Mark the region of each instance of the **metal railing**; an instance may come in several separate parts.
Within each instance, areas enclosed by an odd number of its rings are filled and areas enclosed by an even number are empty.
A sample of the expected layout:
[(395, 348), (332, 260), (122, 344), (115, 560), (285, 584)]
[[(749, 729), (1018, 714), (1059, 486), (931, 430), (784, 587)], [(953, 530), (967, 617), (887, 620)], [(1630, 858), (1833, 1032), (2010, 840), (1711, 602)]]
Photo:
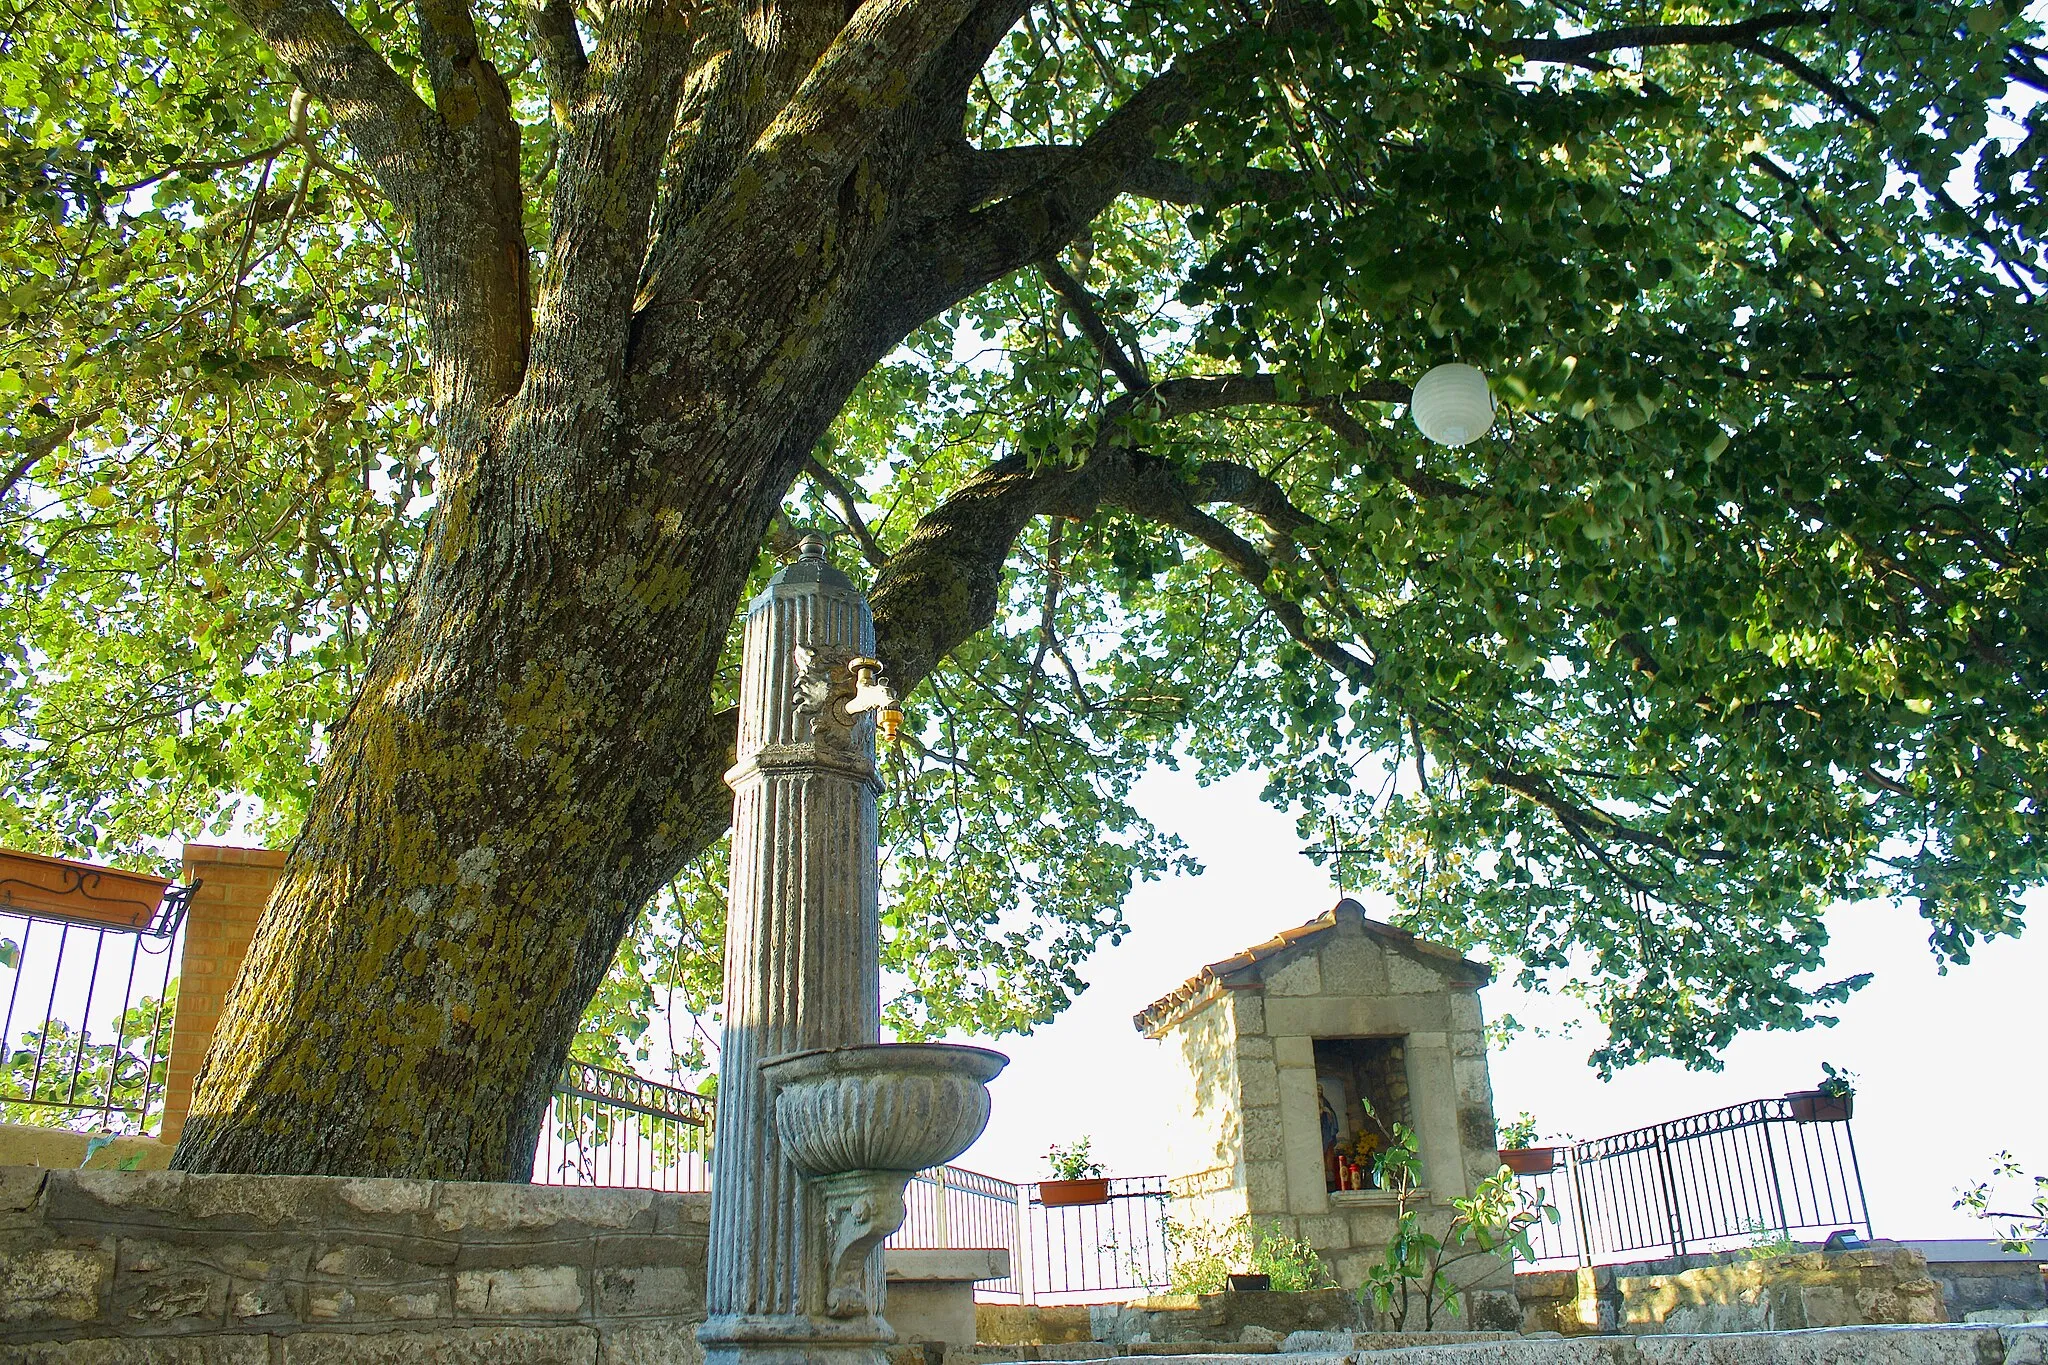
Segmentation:
[(558, 1080), (542, 1130), (534, 1166), (535, 1184), (645, 1188), (669, 1191), (706, 1191), (713, 1105), (708, 1097), (627, 1073), (570, 1060)]
[(101, 924), (23, 908), (0, 899), (0, 1083), (0, 1120), (79, 1131), (139, 1134), (153, 1131), (161, 1118), (175, 1004), (177, 944), (193, 887), (170, 887), (140, 925)]
[(976, 1282), (976, 1298), (1017, 1302), (1082, 1302), (1131, 1293), (1162, 1291), (1169, 1281), (1163, 1222), (1168, 1190), (1165, 1176), (1112, 1178), (1105, 1204), (1046, 1207), (1038, 1184), (1019, 1184), (953, 1166), (919, 1173), (906, 1193), (907, 1220), (887, 1245), (899, 1248), (998, 1248), (1010, 1251), (1012, 1272), (1008, 1278)]
[(973, 1248), (1007, 1249), (1011, 1254), (1012, 1275), (976, 1282), (977, 1297), (1015, 1301), (1021, 1297), (1019, 1272), (1022, 1266), (1018, 1237), (1021, 1187), (996, 1177), (958, 1167), (949, 1166), (920, 1171), (905, 1190), (906, 1220), (886, 1245), (902, 1249)]
[(1163, 1220), (1169, 1194), (1166, 1176), (1112, 1178), (1109, 1184), (1109, 1200), (1103, 1204), (1047, 1208), (1041, 1203), (1038, 1185), (1032, 1188), (1023, 1261), (1028, 1287), (1035, 1301), (1082, 1301), (1111, 1292), (1162, 1292), (1170, 1282)]
[(1870, 1221), (1849, 1121), (1800, 1119), (1791, 1100), (1772, 1097), (1557, 1148), (1561, 1160), (1551, 1171), (1519, 1177), (1524, 1190), (1542, 1192), (1561, 1212), (1557, 1224), (1540, 1223), (1530, 1237), (1536, 1256), (1528, 1270), (1599, 1264), (1740, 1249), (1772, 1234), (1813, 1241), (1841, 1228), (1871, 1236)]
[[(1161, 1175), (1111, 1179), (1107, 1203), (1092, 1206), (1046, 1207), (1037, 1184), (1019, 1184), (949, 1165), (917, 1173), (906, 1190), (906, 1220), (887, 1245), (901, 1249), (1001, 1249), (1010, 1252), (1011, 1275), (976, 1283), (977, 1298), (1017, 1302), (1079, 1302), (1128, 1292), (1162, 1290), (1169, 1281), (1163, 1222), (1168, 1182)], [(572, 1060), (557, 1083), (536, 1153), (533, 1181), (539, 1184), (647, 1188), (668, 1191), (707, 1191), (715, 1107), (712, 1098), (629, 1074)]]

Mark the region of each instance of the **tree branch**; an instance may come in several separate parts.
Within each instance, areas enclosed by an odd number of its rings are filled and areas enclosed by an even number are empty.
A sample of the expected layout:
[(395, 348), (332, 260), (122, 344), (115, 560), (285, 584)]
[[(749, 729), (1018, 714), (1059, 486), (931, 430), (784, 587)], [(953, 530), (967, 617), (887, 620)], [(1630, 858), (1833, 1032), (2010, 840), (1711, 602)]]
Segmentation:
[(876, 540), (857, 508), (857, 500), (851, 489), (832, 471), (813, 456), (807, 456), (805, 462), (806, 473), (832, 496), (837, 505), (837, 512), (842, 523), (855, 538), (865, 559), (878, 569), (886, 565), (889, 557)]
[(525, 362), (528, 318), (527, 263), (518, 172), (517, 135), (503, 81), (475, 51), (474, 30), (466, 15), (432, 8), (450, 0), (422, 0), (422, 40), (442, 109), (438, 117), (329, 0), (229, 0), (236, 12), (291, 70), (300, 87), (322, 102), (412, 236), (425, 298), (434, 390), (451, 441), (467, 442), (473, 420), (516, 390)]
[(974, 0), (865, 0), (824, 50), (786, 103), (741, 162), (740, 179), (749, 165), (758, 169), (767, 194), (753, 198), (748, 212), (757, 213), (774, 203), (791, 202), (841, 178), (867, 149), (889, 116), (917, 86), (916, 76), (970, 14)]
[[(1037, 179), (985, 208), (967, 204), (961, 214), (931, 225), (906, 244), (898, 277), (930, 281), (924, 289), (902, 291), (892, 322), (913, 326), (1013, 270), (1048, 257), (1084, 229), (1122, 190), (1134, 167), (1151, 159), (1157, 133), (1180, 125), (1196, 108), (1191, 71), (1215, 57), (1209, 50), (1177, 61), (1114, 111), (1080, 146), (1041, 159)], [(1025, 165), (1021, 158), (1010, 158), (1011, 169)]]
[(1841, 255), (1850, 255), (1850, 249), (1838, 231), (1824, 219), (1803, 186), (1789, 169), (1767, 155), (1756, 153), (1751, 156), (1750, 164), (1775, 180), (1786, 189), (1796, 195), (1805, 214)]
[(1528, 38), (1493, 41), (1495, 49), (1527, 60), (1587, 65), (1589, 60), (1607, 52), (1674, 46), (1705, 45), (1744, 46), (1772, 32), (1790, 28), (1821, 27), (1835, 16), (1832, 9), (1773, 11), (1732, 24), (1655, 24), (1626, 26), (1562, 38)]
[(444, 187), (448, 169), (434, 154), (438, 143), (431, 111), (329, 0), (230, 0), (235, 11), (291, 69), (300, 86), (325, 104), (385, 195), (404, 214), (413, 216)]
[(573, 111), (581, 99), (589, 63), (576, 24), (572, 0), (530, 0), (524, 7), (525, 22), (533, 43), (558, 128), (568, 128)]
[(1106, 364), (1129, 392), (1138, 392), (1151, 387), (1141, 357), (1134, 357), (1111, 332), (1086, 288), (1054, 259), (1040, 263), (1041, 273), (1055, 292), (1067, 305), (1070, 314)]
[(103, 405), (62, 421), (46, 432), (28, 439), (22, 456), (0, 481), (0, 500), (4, 500), (21, 480), (39, 463), (81, 431), (93, 425), (109, 408)]

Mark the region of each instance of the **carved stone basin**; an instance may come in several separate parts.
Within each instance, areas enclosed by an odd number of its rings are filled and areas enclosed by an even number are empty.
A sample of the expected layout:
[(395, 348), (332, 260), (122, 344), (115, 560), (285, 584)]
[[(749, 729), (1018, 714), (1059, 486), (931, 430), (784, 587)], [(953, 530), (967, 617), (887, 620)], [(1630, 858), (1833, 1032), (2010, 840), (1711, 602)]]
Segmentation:
[(761, 1071), (775, 1091), (775, 1124), (784, 1154), (821, 1188), (828, 1230), (828, 1312), (839, 1318), (878, 1311), (881, 1284), (869, 1285), (869, 1254), (904, 1221), (903, 1188), (917, 1171), (945, 1163), (970, 1147), (988, 1122), (990, 1101), (986, 1086), (1007, 1064), (1007, 1056), (985, 1049), (943, 1044), (870, 1044), (792, 1053), (761, 1062)]
[(1005, 1055), (981, 1048), (915, 1043), (864, 1045), (806, 1051), (766, 1060), (761, 1069), (776, 1093), (776, 1123), (785, 1152), (805, 1174), (818, 1177), (856, 1170), (916, 1171), (945, 1163), (969, 1148), (988, 1122), (990, 1103), (986, 1085), (1008, 1064)]

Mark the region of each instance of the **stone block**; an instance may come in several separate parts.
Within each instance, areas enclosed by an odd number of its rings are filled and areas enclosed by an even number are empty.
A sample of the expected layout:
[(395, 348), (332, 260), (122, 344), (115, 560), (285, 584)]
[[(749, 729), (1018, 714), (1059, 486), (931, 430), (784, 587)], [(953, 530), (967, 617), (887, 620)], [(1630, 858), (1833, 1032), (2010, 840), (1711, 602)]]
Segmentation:
[(1383, 949), (1363, 936), (1340, 935), (1324, 940), (1318, 952), (1324, 993), (1373, 996), (1386, 993), (1387, 981)]
[(355, 1315), (356, 1299), (352, 1291), (341, 1285), (319, 1285), (307, 1288), (304, 1314), (307, 1321), (314, 1323), (329, 1323), (348, 1320)]
[(1483, 1038), (1483, 1011), (1480, 999), (1476, 991), (1456, 990), (1451, 993), (1449, 1000), (1449, 1019), (1451, 1029)]
[(317, 1255), (311, 1258), (310, 1270), (313, 1275), (343, 1280), (358, 1286), (368, 1284), (402, 1285), (424, 1282), (439, 1282), (443, 1276), (441, 1269), (398, 1254), (400, 1248), (405, 1251), (426, 1250), (430, 1253), (438, 1249), (405, 1242), (394, 1243), (352, 1241), (341, 1243), (319, 1243)]
[(2004, 1365), (2048, 1365), (2048, 1325), (2008, 1326), (1999, 1329), (2004, 1353)]
[(282, 1338), (282, 1365), (598, 1365), (599, 1333), (589, 1326), (534, 1325), (455, 1328), (426, 1331), (372, 1332), (308, 1332)]
[(1287, 1179), (1284, 1164), (1280, 1162), (1247, 1162), (1245, 1168), (1245, 1185), (1250, 1208), (1254, 1215), (1264, 1217), (1286, 1212), (1289, 1208)]
[(1236, 1044), (1237, 1056), (1240, 1060), (1258, 1060), (1275, 1058), (1275, 1040), (1263, 1035), (1255, 1035), (1239, 1039)]
[(55, 1342), (23, 1342), (0, 1347), (0, 1358), (12, 1365), (270, 1365), (270, 1338), (262, 1335), (190, 1338), (94, 1338)]
[(703, 1354), (694, 1323), (664, 1323), (600, 1327), (599, 1365), (701, 1365)]
[(1388, 952), (1384, 959), (1387, 971), (1388, 993), (1395, 995), (1423, 994), (1443, 991), (1448, 984), (1444, 976), (1435, 969), (1398, 952)]
[(309, 1176), (189, 1175), (184, 1193), (186, 1214), (192, 1219), (219, 1223), (238, 1228), (313, 1228), (328, 1221), (326, 1202), (333, 1182)]
[(1278, 965), (1267, 965), (1261, 976), (1267, 996), (1309, 996), (1323, 993), (1318, 956), (1312, 952), (1305, 952)]
[(1011, 1269), (1011, 1257), (1008, 1248), (889, 1248), (885, 1254), (885, 1274), (889, 1284), (907, 1281), (942, 1282), (967, 1282), (1008, 1277)]
[(342, 1204), (357, 1212), (381, 1219), (407, 1214), (424, 1214), (431, 1205), (435, 1190), (432, 1182), (400, 1179), (357, 1178), (340, 1181), (335, 1188), (335, 1195)]
[(43, 1191), (43, 1218), (55, 1225), (74, 1220), (131, 1224), (140, 1221), (158, 1222), (178, 1217), (184, 1210), (183, 1194), (193, 1177), (178, 1171), (125, 1172), (113, 1171), (52, 1171)]
[(268, 1281), (248, 1282), (235, 1280), (229, 1286), (228, 1309), (232, 1322), (238, 1326), (271, 1325), (266, 1321), (281, 1322), (296, 1318), (295, 1295), (290, 1286)]
[(0, 1213), (22, 1213), (34, 1208), (40, 1199), (45, 1180), (50, 1172), (42, 1167), (9, 1165), (0, 1167)]
[(591, 1243), (592, 1264), (597, 1267), (667, 1265), (697, 1267), (700, 1276), (704, 1267), (706, 1243), (701, 1229), (693, 1227), (675, 1234), (630, 1234), (599, 1236)]
[(1304, 1215), (1299, 1220), (1300, 1237), (1319, 1251), (1345, 1249), (1351, 1246), (1350, 1226), (1347, 1219), (1341, 1215)]
[(1284, 1158), (1281, 1112), (1277, 1106), (1267, 1106), (1262, 1108), (1244, 1110), (1240, 1115), (1243, 1157), (1246, 1162), (1280, 1161)]
[(1274, 1062), (1250, 1060), (1241, 1062), (1239, 1068), (1239, 1103), (1246, 1108), (1280, 1104), (1278, 1069)]
[(519, 1184), (446, 1182), (435, 1186), (431, 1220), (440, 1230), (498, 1232), (538, 1229), (558, 1230), (572, 1223), (597, 1228), (654, 1230), (653, 1193), (645, 1190), (551, 1187)]
[(1492, 1100), (1488, 1067), (1483, 1056), (1474, 1058), (1453, 1057), (1451, 1068), (1455, 1083), (1459, 1104), (1490, 1108)]
[(907, 1280), (890, 1284), (883, 1312), (901, 1341), (908, 1343), (935, 1343), (947, 1349), (976, 1345), (977, 1326), (972, 1281), (953, 1280)]
[(1238, 1038), (1266, 1032), (1267, 1028), (1264, 1000), (1259, 994), (1248, 991), (1235, 991), (1231, 995), (1233, 1021)]
[(0, 1251), (0, 1323), (87, 1322), (98, 1316), (113, 1267), (112, 1250), (104, 1245), (12, 1246)]
[(706, 1284), (703, 1264), (694, 1266), (660, 1265), (603, 1268), (592, 1273), (596, 1314), (607, 1317), (666, 1316), (701, 1318), (705, 1311)]
[(579, 1311), (584, 1301), (578, 1268), (573, 1265), (546, 1266), (523, 1266), (486, 1270), (465, 1270), (457, 1273), (455, 1285), (455, 1306), (458, 1313), (474, 1316), (515, 1316), (533, 1314), (567, 1314)]
[(1355, 1194), (1346, 1199), (1344, 1213), (1351, 1227), (1352, 1245), (1359, 1247), (1381, 1247), (1390, 1239), (1397, 1223), (1398, 1216), (1391, 1198), (1368, 1195), (1372, 1202), (1361, 1206), (1356, 1201), (1359, 1197)]
[(155, 1327), (171, 1327), (189, 1331), (210, 1325), (216, 1327), (224, 1325), (229, 1291), (229, 1278), (221, 1273), (186, 1267), (150, 1274), (119, 1276), (107, 1310), (115, 1320)]
[(1911, 1327), (1863, 1326), (1806, 1331), (1700, 1335), (1647, 1336), (1635, 1338), (1635, 1359), (1646, 1365), (1775, 1365), (1779, 1362), (1815, 1365), (1997, 1365), (2006, 1357), (1996, 1329), (1943, 1325)]
[(1279, 1066), (1288, 1067), (1311, 1068), (1315, 1066), (1313, 1040), (1307, 1036), (1292, 1035), (1272, 1038), (1273, 1051), (1272, 1055)]

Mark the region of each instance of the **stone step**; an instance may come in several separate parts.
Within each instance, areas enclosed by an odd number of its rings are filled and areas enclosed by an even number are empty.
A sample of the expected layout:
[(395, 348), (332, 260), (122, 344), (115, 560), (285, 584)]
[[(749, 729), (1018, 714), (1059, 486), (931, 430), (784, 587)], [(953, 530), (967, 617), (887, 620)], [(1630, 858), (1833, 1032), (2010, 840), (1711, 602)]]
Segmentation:
[[(1419, 1344), (1409, 1341), (1391, 1348), (1271, 1352), (1257, 1345), (1217, 1343), (1215, 1350), (1189, 1350), (1190, 1343), (1158, 1343), (1160, 1350), (1145, 1352), (1150, 1365), (1420, 1365), (2048, 1365), (2048, 1324), (2001, 1325), (1943, 1324), (1830, 1328), (1783, 1332), (1563, 1337), (1498, 1336), (1492, 1339)], [(1038, 1360), (1013, 1346), (1006, 1355), (975, 1355), (977, 1365)], [(1382, 1339), (1390, 1334), (1328, 1334)]]

